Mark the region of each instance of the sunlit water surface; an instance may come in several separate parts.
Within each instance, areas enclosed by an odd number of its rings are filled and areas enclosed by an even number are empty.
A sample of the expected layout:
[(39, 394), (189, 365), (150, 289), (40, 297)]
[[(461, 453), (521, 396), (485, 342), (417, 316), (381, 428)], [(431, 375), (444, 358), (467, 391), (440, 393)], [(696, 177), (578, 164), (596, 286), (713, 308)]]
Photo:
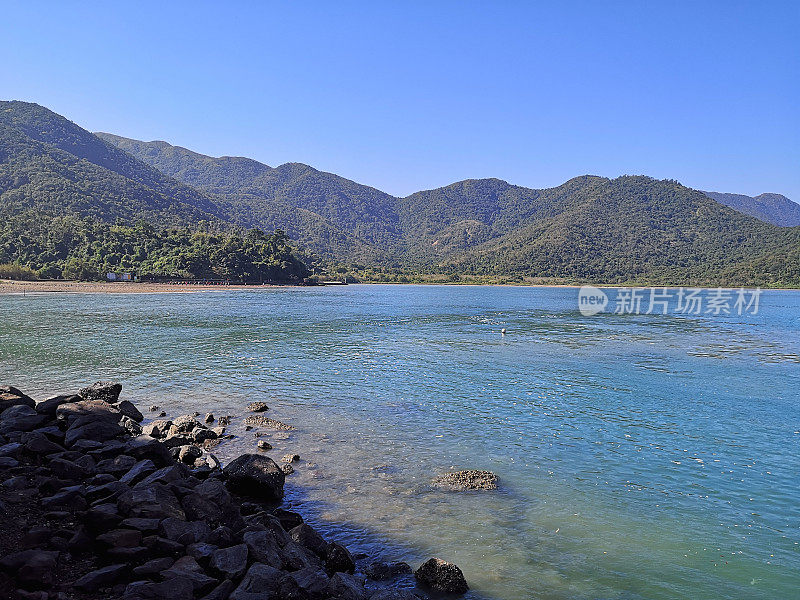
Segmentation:
[[(798, 598), (800, 574), (800, 292), (765, 292), (758, 316), (580, 316), (574, 289), (491, 287), (351, 286), (313, 289), (287, 288), (181, 294), (0, 296), (0, 379), (41, 397), (105, 378), (123, 381), (125, 396), (143, 407), (158, 403), (172, 415), (195, 411), (242, 415), (247, 402), (261, 399), (270, 405), (269, 415), (298, 427), (291, 435), (269, 434), (275, 460), (290, 450), (303, 458), (287, 481), (289, 503), (356, 551), (417, 563), (434, 554), (463, 568), (476, 598), (519, 599), (645, 599)], [(500, 476), (497, 492), (450, 493), (431, 487), (430, 479), (452, 467), (490, 469)], [(222, 459), (255, 447), (254, 435), (237, 426), (238, 440), (218, 449)]]

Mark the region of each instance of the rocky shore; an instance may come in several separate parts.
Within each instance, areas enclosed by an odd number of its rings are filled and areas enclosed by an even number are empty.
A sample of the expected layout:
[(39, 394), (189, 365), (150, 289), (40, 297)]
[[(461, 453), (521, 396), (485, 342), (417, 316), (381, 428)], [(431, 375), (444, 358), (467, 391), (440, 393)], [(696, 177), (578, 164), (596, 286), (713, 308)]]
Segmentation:
[[(343, 545), (325, 539), (296, 513), (281, 507), (285, 479), (296, 456), (287, 454), (281, 467), (263, 453), (244, 454), (223, 466), (211, 451), (228, 437), (225, 426), (231, 418), (206, 415), (202, 423), (193, 415), (157, 419), (143, 426), (144, 416), (130, 401), (120, 400), (121, 384), (100, 382), (75, 394), (59, 395), (36, 402), (15, 387), (0, 387), (0, 597), (23, 600), (326, 600), (411, 600), (428, 597), (426, 592), (460, 594), (469, 590), (459, 567), (433, 557), (415, 571), (405, 562), (378, 562), (375, 557), (353, 556)], [(265, 406), (251, 407), (253, 425), (281, 429), (284, 424), (262, 416)], [(408, 585), (412, 573), (417, 586)]]

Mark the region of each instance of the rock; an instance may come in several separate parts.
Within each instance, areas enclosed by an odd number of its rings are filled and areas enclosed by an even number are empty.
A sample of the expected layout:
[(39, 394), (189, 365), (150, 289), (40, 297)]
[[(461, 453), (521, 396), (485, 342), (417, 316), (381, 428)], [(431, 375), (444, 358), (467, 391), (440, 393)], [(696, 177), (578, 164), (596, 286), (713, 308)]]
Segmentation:
[(177, 433), (190, 433), (195, 427), (202, 426), (192, 415), (184, 415), (176, 418), (173, 422), (170, 432), (174, 430)]
[(273, 511), (273, 515), (278, 519), (285, 530), (290, 530), (303, 523), (303, 519), (301, 515), (295, 512), (280, 508), (278, 508)]
[(91, 547), (93, 542), (93, 538), (89, 536), (84, 527), (79, 527), (74, 534), (67, 542), (67, 547), (72, 554), (80, 554), (88, 551)]
[(101, 400), (83, 400), (78, 402), (63, 404), (57, 407), (56, 412), (56, 417), (57, 421), (70, 427), (77, 422), (83, 424), (94, 421), (104, 421), (112, 423), (116, 423), (122, 415), (118, 409), (110, 404)]
[(210, 562), (213, 555), (219, 548), (218, 546), (205, 542), (198, 542), (187, 545), (186, 550), (186, 555), (191, 557), (198, 561), (202, 566), (206, 567)]
[(151, 560), (139, 566), (135, 567), (132, 571), (133, 575), (137, 577), (146, 577), (158, 574), (162, 571), (169, 569), (174, 563), (174, 559), (167, 557), (162, 557)]
[(87, 512), (85, 516), (85, 522), (88, 530), (95, 532), (105, 531), (116, 527), (121, 522), (122, 518), (115, 503), (103, 503), (92, 506)]
[(217, 479), (208, 479), (195, 487), (192, 493), (183, 498), (182, 502), (187, 518), (195, 520), (203, 520), (213, 526), (225, 524), (238, 524), (241, 520), (238, 508), (234, 504), (229, 492), (221, 481)]
[(415, 577), (419, 582), (436, 590), (448, 593), (465, 593), (469, 588), (461, 571), (456, 565), (437, 558), (431, 558), (418, 568), (415, 573)]
[(188, 578), (176, 576), (168, 579), (160, 583), (154, 583), (146, 581), (140, 581), (129, 584), (126, 588), (122, 598), (124, 600), (193, 600), (194, 596), (194, 588), (192, 582)]
[(268, 565), (275, 568), (282, 568), (284, 561), (281, 553), (281, 549), (275, 536), (271, 531), (265, 531), (248, 531), (243, 535), (243, 539), (249, 550), (249, 554), (257, 561)]
[(142, 535), (141, 531), (130, 529), (114, 529), (98, 536), (96, 540), (107, 547), (127, 547), (127, 548), (139, 546), (142, 540)]
[(26, 450), (35, 454), (46, 455), (53, 454), (59, 452), (63, 452), (65, 449), (52, 441), (43, 434), (38, 431), (31, 431), (23, 435), (21, 439), (23, 442)]
[(152, 405), (149, 407), (149, 411), (154, 412), (161, 410), (159, 409), (161, 408), (157, 405)]
[(159, 530), (162, 536), (170, 540), (186, 545), (207, 540), (210, 533), (210, 527), (203, 521), (187, 521), (176, 518), (166, 518), (160, 524)]
[(413, 573), (411, 566), (404, 562), (386, 562), (376, 561), (367, 566), (364, 570), (364, 574), (369, 578), (373, 580), (379, 581), (391, 579), (400, 575), (404, 575)]
[(219, 425), (224, 427), (230, 425), (230, 423), (233, 417), (230, 415), (226, 415), (228, 416), (223, 416), (218, 419), (218, 423)]
[(280, 467), (281, 469), (285, 475), (289, 475), (294, 473), (294, 467), (290, 464), (284, 464)]
[(497, 476), (493, 473), (489, 471), (473, 470), (464, 470), (447, 473), (434, 479), (434, 485), (457, 491), (468, 490), (492, 490), (497, 489)]
[(234, 537), (232, 530), (226, 526), (219, 526), (211, 532), (208, 539), (209, 543), (213, 544), (219, 547), (224, 547), (232, 545), (237, 541)]
[(287, 454), (282, 457), (282, 461), (286, 463), (298, 462), (300, 460), (300, 456), (296, 454)]
[(157, 470), (155, 464), (149, 459), (145, 459), (133, 464), (135, 465), (119, 479), (120, 482), (130, 486), (134, 485), (149, 475)]
[(201, 599), (204, 600), (227, 600), (233, 590), (236, 586), (230, 579), (226, 579), (206, 596)]
[(111, 440), (125, 433), (126, 429), (116, 423), (103, 420), (96, 420), (80, 425), (76, 421), (75, 425), (67, 429), (65, 436), (65, 445), (71, 448), (78, 440), (85, 439), (89, 439), (96, 442), (101, 442)]
[(253, 454), (243, 454), (224, 467), (223, 471), (227, 477), (227, 483), (230, 489), (236, 493), (272, 500), (282, 500), (285, 476), (273, 460), (265, 456)]
[(274, 447), (268, 442), (264, 440), (260, 440), (257, 442), (257, 446), (259, 450), (270, 450)]
[(59, 552), (32, 549), (14, 553), (0, 558), (0, 566), (5, 570), (15, 573), (16, 578), (23, 587), (40, 588), (46, 588), (53, 584)]
[(248, 570), (240, 584), (230, 596), (230, 600), (278, 600), (278, 593), (283, 575), (280, 570), (264, 564), (255, 563)]
[(265, 402), (252, 402), (247, 405), (247, 411), (258, 413), (263, 412), (269, 409), (269, 408)]
[(135, 518), (124, 519), (120, 524), (123, 527), (139, 530), (144, 533), (153, 533), (158, 531), (160, 521), (157, 519)]
[(322, 560), (311, 550), (291, 540), (282, 548), (281, 554), (284, 566), (287, 570), (299, 570), (305, 568), (312, 567), (316, 569), (322, 569), (323, 565)]
[(48, 541), (54, 536), (54, 532), (52, 528), (39, 526), (41, 527), (34, 527), (27, 531), (20, 541), (18, 546), (21, 548), (27, 549), (47, 546)]
[(72, 511), (76, 511), (85, 510), (88, 505), (86, 501), (78, 489), (64, 488), (64, 490), (49, 497), (42, 498), (39, 505), (45, 510), (53, 510), (62, 509)]
[(309, 567), (290, 573), (290, 576), (297, 584), (310, 598), (325, 598), (329, 583), (329, 579), (324, 571), (312, 567)]
[(125, 400), (116, 405), (122, 414), (139, 423), (144, 419), (142, 413), (138, 410), (134, 404), (127, 400)]
[(73, 583), (73, 587), (85, 592), (92, 592), (109, 586), (124, 578), (130, 567), (125, 564), (115, 564), (92, 571), (83, 576)]
[(11, 469), (15, 468), (19, 466), (19, 461), (13, 458), (9, 457), (0, 457), (0, 469)]
[(178, 459), (185, 464), (193, 465), (196, 459), (200, 458), (202, 455), (202, 450), (196, 446), (192, 445), (188, 445), (184, 446), (180, 446), (178, 453)]
[(318, 532), (308, 525), (304, 523), (290, 530), (289, 533), (290, 538), (297, 543), (311, 550), (319, 556), (325, 556), (327, 543)]
[(185, 519), (185, 515), (178, 500), (169, 488), (160, 483), (154, 483), (144, 486), (140, 483), (133, 489), (121, 495), (118, 501), (118, 505), (122, 513), (130, 517), (143, 518), (158, 518), (163, 519), (171, 517), (178, 519)]
[(22, 453), (23, 447), (22, 443), (16, 442), (12, 442), (0, 446), (0, 457), (20, 458)]
[(79, 391), (79, 395), (85, 400), (100, 400), (112, 404), (116, 403), (122, 390), (122, 386), (120, 383), (99, 381), (94, 384)]
[(202, 443), (208, 440), (213, 440), (218, 438), (218, 436), (214, 430), (203, 427), (198, 427), (191, 431), (191, 439), (196, 443)]
[(121, 455), (111, 459), (107, 459), (100, 461), (97, 465), (97, 471), (100, 473), (105, 473), (113, 475), (119, 475), (128, 472), (137, 462), (133, 456)]
[(334, 542), (327, 545), (325, 552), (325, 568), (330, 576), (337, 572), (344, 573), (354, 573), (356, 565), (352, 556), (348, 550), (343, 546)]
[(215, 418), (213, 414), (214, 413), (208, 413), (205, 415), (204, 422), (207, 424), (214, 422)]
[(182, 464), (171, 464), (152, 473), (135, 486), (142, 487), (147, 486), (153, 483), (170, 484), (183, 482), (190, 474), (189, 468)]
[(175, 578), (188, 579), (191, 583), (195, 594), (203, 594), (209, 591), (218, 585), (218, 581), (206, 575), (202, 568), (193, 557), (185, 556), (180, 558), (168, 569), (161, 572), (161, 576), (165, 579)]
[(50, 460), (49, 466), (54, 475), (62, 479), (75, 481), (82, 480), (88, 476), (92, 471), (74, 462), (58, 458)]
[(158, 415), (161, 419), (162, 418), (167, 416), (167, 413), (164, 411), (160, 411)]
[(172, 460), (168, 449), (160, 442), (146, 435), (140, 435), (127, 441), (125, 445), (125, 453), (138, 460), (149, 459), (158, 467), (165, 467), (172, 464)]
[(181, 446), (190, 445), (193, 443), (193, 439), (190, 433), (186, 434), (178, 433), (174, 433), (174, 425), (169, 435), (161, 442), (165, 448), (170, 449), (176, 448)]
[(35, 408), (37, 413), (49, 416), (55, 416), (58, 407), (64, 404), (78, 402), (82, 399), (80, 396), (72, 394), (64, 394), (50, 397), (35, 404)]
[(34, 400), (13, 386), (0, 386), (0, 413), (1, 413), (11, 406), (22, 405), (28, 406), (30, 408), (34, 408), (36, 404)]
[(143, 434), (159, 439), (166, 437), (172, 425), (172, 421), (166, 420), (158, 419), (143, 427)]
[(353, 576), (345, 573), (337, 572), (330, 579), (327, 586), (327, 594), (331, 597), (341, 600), (365, 600), (367, 596), (364, 584)]
[(137, 421), (127, 416), (122, 416), (119, 421), (119, 425), (125, 428), (130, 435), (134, 437), (142, 434), (142, 428)]
[(16, 404), (5, 409), (0, 415), (0, 434), (5, 435), (9, 435), (13, 432), (26, 432), (31, 431), (41, 426), (47, 421), (47, 416), (39, 414), (31, 407), (26, 404)]
[[(292, 426), (259, 414), (248, 416), (245, 420), (245, 424), (251, 426), (267, 427), (272, 429), (288, 431), (296, 430), (296, 428)], [(222, 424), (222, 420), (220, 418), (220, 424)]]
[(225, 577), (231, 579), (236, 579), (245, 573), (247, 567), (248, 551), (248, 547), (245, 543), (227, 548), (219, 549), (214, 552), (210, 564), (211, 568)]
[(393, 589), (383, 589), (376, 591), (369, 596), (369, 600), (422, 600), (421, 596), (408, 590), (401, 589), (397, 590)]

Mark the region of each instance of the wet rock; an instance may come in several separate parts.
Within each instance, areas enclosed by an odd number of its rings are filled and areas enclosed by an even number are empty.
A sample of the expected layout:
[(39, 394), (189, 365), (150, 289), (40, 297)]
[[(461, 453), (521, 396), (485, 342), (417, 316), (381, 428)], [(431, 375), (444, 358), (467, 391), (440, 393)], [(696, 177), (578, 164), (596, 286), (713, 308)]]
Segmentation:
[(275, 568), (281, 568), (284, 562), (279, 544), (274, 534), (270, 531), (248, 531), (243, 536), (243, 540), (248, 548), (250, 554), (255, 560)]
[(297, 583), (298, 587), (306, 593), (311, 598), (321, 598), (325, 597), (328, 587), (329, 579), (324, 571), (312, 567), (308, 567), (303, 569), (290, 573), (290, 577)]
[(283, 464), (282, 466), (281, 464), (281, 469), (285, 475), (289, 475), (294, 473), (294, 467), (290, 464)]
[(329, 580), (326, 591), (329, 596), (341, 600), (366, 600), (367, 594), (364, 584), (360, 580), (349, 574), (337, 572)]
[(447, 473), (434, 479), (434, 485), (457, 491), (466, 490), (492, 490), (497, 489), (497, 476), (493, 473), (489, 471), (473, 470), (464, 470)]
[(191, 436), (192, 440), (196, 443), (202, 443), (208, 440), (214, 440), (218, 438), (218, 436), (214, 430), (203, 427), (198, 427), (191, 431)]
[(92, 571), (83, 576), (74, 582), (73, 587), (85, 592), (92, 592), (112, 585), (118, 581), (124, 578), (130, 567), (125, 564), (115, 564)]
[(265, 451), (270, 450), (274, 447), (268, 442), (264, 440), (260, 440), (257, 442), (257, 446), (259, 450), (263, 450)]
[(94, 421), (104, 421), (112, 423), (116, 423), (122, 415), (118, 409), (110, 404), (101, 400), (83, 400), (78, 402), (63, 404), (57, 407), (56, 412), (56, 418), (58, 422), (70, 427), (77, 423), (83, 424)]
[(290, 538), (297, 543), (311, 550), (319, 556), (324, 556), (326, 551), (327, 543), (318, 532), (308, 525), (304, 523), (290, 530), (289, 533)]
[(415, 577), (419, 582), (436, 590), (448, 593), (465, 593), (469, 588), (461, 570), (456, 565), (437, 558), (431, 558), (418, 568), (415, 573)]
[(364, 574), (369, 578), (373, 580), (380, 581), (387, 580), (399, 576), (413, 573), (411, 566), (404, 562), (390, 562), (374, 561), (364, 569)]
[(140, 435), (127, 441), (125, 445), (125, 453), (130, 456), (138, 460), (149, 459), (158, 467), (165, 467), (172, 464), (172, 460), (168, 449), (160, 442), (146, 435)]
[(78, 402), (82, 399), (80, 396), (72, 394), (63, 394), (50, 397), (35, 404), (35, 408), (37, 413), (49, 416), (55, 416), (58, 407), (64, 404)]
[(327, 545), (325, 552), (325, 568), (329, 575), (337, 572), (353, 574), (355, 570), (355, 562), (349, 551), (343, 546), (334, 542)]
[(62, 452), (66, 449), (55, 443), (39, 431), (31, 431), (23, 435), (21, 439), (26, 450), (35, 454), (46, 455)]
[(80, 390), (79, 395), (86, 400), (101, 400), (112, 404), (117, 402), (122, 389), (122, 385), (116, 382), (98, 381), (92, 385)]
[(174, 419), (171, 429), (170, 427), (170, 435), (173, 431), (176, 433), (188, 433), (197, 427), (202, 425), (191, 415), (183, 415)]
[(89, 439), (96, 442), (101, 442), (111, 440), (125, 433), (126, 429), (115, 422), (100, 420), (96, 420), (81, 425), (76, 421), (75, 425), (68, 428), (65, 435), (65, 444), (68, 448), (73, 446), (78, 440), (85, 439)]
[(281, 555), (285, 568), (292, 571), (312, 567), (319, 570), (323, 568), (323, 563), (319, 556), (309, 549), (291, 540), (282, 548)]
[(127, 400), (125, 400), (116, 405), (122, 414), (137, 422), (141, 422), (144, 418), (141, 412), (137, 408), (134, 404)]
[(234, 591), (230, 596), (230, 600), (276, 600), (279, 598), (278, 593), (283, 575), (279, 570), (268, 565), (255, 563), (248, 570), (239, 586)]
[(263, 412), (269, 409), (266, 403), (262, 402), (252, 402), (247, 405), (247, 411), (258, 413)]
[(247, 565), (248, 553), (248, 547), (245, 543), (230, 547), (216, 550), (213, 554), (210, 564), (211, 568), (225, 577), (231, 579), (236, 579), (245, 573)]
[(119, 496), (118, 505), (121, 512), (128, 517), (165, 519), (171, 517), (178, 519), (185, 519), (185, 515), (177, 498), (165, 485), (158, 483), (154, 483), (141, 487), (137, 487)]
[(47, 417), (39, 414), (31, 407), (26, 404), (16, 404), (5, 409), (0, 415), (0, 434), (9, 436), (10, 440), (12, 432), (26, 432), (31, 431), (41, 426), (47, 421)]
[(228, 416), (223, 416), (218, 419), (218, 424), (223, 427), (230, 425), (230, 423), (233, 417), (230, 415), (226, 415)]
[(170, 449), (177, 448), (181, 446), (191, 445), (193, 443), (193, 439), (190, 433), (176, 433), (172, 432), (174, 429), (174, 425), (170, 433), (161, 443), (165, 448)]
[(250, 454), (244, 454), (225, 466), (223, 470), (227, 478), (227, 483), (230, 489), (236, 493), (272, 500), (282, 500), (285, 476), (272, 459), (262, 455)]
[(296, 527), (304, 522), (302, 516), (295, 512), (280, 508), (278, 508), (273, 511), (273, 515), (279, 520), (284, 529), (288, 531)]
[(34, 400), (13, 386), (0, 386), (0, 413), (1, 413), (11, 406), (24, 405), (34, 409), (36, 404)]
[(178, 459), (185, 464), (193, 465), (196, 459), (200, 458), (202, 455), (202, 450), (196, 446), (192, 445), (187, 445), (178, 447)]
[(123, 595), (123, 600), (193, 600), (194, 596), (194, 588), (191, 580), (184, 577), (174, 576), (160, 583), (154, 583), (147, 581), (140, 581), (131, 583), (127, 586)]
[(298, 462), (300, 460), (300, 456), (296, 454), (287, 454), (282, 457), (282, 461), (286, 463)]
[(215, 420), (213, 413), (207, 413), (204, 418), (204, 422), (207, 424), (214, 422)]
[(278, 430), (289, 431), (295, 430), (296, 428), (290, 425), (258, 414), (248, 416), (245, 420), (246, 425), (257, 427), (265, 427)]
[(152, 405), (149, 407), (149, 411), (154, 412), (156, 412), (160, 410), (160, 407), (157, 405)]
[(217, 586), (219, 582), (206, 574), (194, 558), (186, 556), (179, 559), (168, 569), (161, 572), (161, 576), (166, 580), (172, 578), (188, 579), (191, 583), (194, 593), (200, 595), (204, 594)]

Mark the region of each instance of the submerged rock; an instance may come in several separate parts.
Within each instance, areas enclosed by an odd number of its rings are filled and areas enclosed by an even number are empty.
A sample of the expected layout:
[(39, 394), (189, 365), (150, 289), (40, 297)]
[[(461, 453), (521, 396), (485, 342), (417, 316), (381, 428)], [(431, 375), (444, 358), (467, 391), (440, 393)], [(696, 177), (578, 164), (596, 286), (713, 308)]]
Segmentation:
[(436, 590), (448, 593), (465, 593), (469, 588), (461, 570), (456, 565), (437, 558), (431, 558), (422, 565), (415, 573), (415, 577), (419, 582)]
[(247, 405), (247, 410), (251, 412), (263, 412), (269, 409), (268, 405), (263, 402), (252, 402)]
[(492, 490), (497, 489), (497, 483), (498, 479), (496, 475), (490, 471), (476, 470), (464, 470), (447, 473), (436, 478), (433, 483), (437, 486), (446, 488), (457, 491), (464, 490)]
[(291, 431), (296, 429), (296, 428), (288, 424), (260, 415), (250, 415), (245, 420), (245, 425), (265, 427), (278, 430)]

